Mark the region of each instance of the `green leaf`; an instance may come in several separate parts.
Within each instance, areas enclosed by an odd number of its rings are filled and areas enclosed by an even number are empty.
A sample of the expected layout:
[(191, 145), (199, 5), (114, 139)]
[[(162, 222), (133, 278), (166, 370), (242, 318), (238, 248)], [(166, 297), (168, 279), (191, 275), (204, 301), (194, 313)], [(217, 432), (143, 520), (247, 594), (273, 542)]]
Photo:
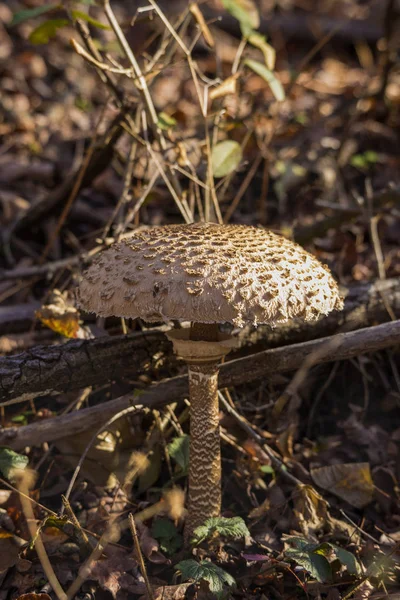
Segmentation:
[(275, 469), (270, 465), (261, 465), (259, 468), (262, 473), (274, 475), (275, 471)]
[(366, 159), (369, 163), (374, 163), (378, 161), (379, 157), (377, 152), (370, 150), (368, 150), (364, 152), (364, 155)]
[(352, 156), (350, 160), (350, 164), (354, 167), (363, 169), (364, 168), (368, 168), (371, 164), (375, 164), (379, 158), (378, 154), (374, 151), (367, 151), (361, 154), (356, 154)]
[(314, 552), (297, 550), (298, 549), (290, 548), (285, 551), (285, 556), (291, 559), (308, 572), (313, 578), (322, 583), (329, 581), (331, 578), (332, 574), (330, 565), (327, 559), (323, 556)]
[(61, 531), (64, 531), (64, 528), (67, 523), (71, 523), (72, 524), (67, 516), (59, 517), (56, 515), (50, 515), (44, 519), (39, 526), (34, 536), (31, 540), (29, 546), (30, 549), (33, 549), (40, 534), (46, 527), (53, 527)]
[(167, 446), (169, 454), (175, 461), (184, 473), (186, 473), (188, 469), (189, 465), (189, 446), (190, 438), (188, 435), (185, 435), (174, 438)]
[(253, 29), (257, 29), (260, 24), (260, 19), (256, 3), (252, 0), (222, 0), (222, 3), (225, 9), (234, 17), (239, 21), (242, 33), (244, 37), (247, 37)]
[(58, 9), (62, 8), (62, 4), (50, 4), (36, 7), (31, 9), (22, 10), (15, 13), (14, 14), (11, 22), (11, 26), (15, 26), (25, 21), (39, 16)]
[(87, 22), (98, 29), (109, 30), (111, 29), (111, 27), (95, 19), (86, 13), (82, 11), (76, 10), (72, 10), (71, 13), (73, 17), (74, 18), (83, 20)]
[(36, 28), (32, 31), (29, 37), (29, 41), (34, 44), (44, 44), (48, 43), (50, 39), (54, 38), (58, 30), (59, 29), (70, 24), (69, 19), (51, 19), (53, 20), (48, 20), (41, 24)]
[(318, 545), (314, 543), (310, 543), (306, 538), (299, 536), (295, 536), (283, 535), (283, 541), (292, 545), (297, 550), (303, 551), (304, 550), (314, 550)]
[(224, 517), (214, 517), (206, 520), (204, 524), (195, 529), (193, 539), (191, 540), (192, 544), (196, 545), (200, 544), (203, 540), (209, 538), (216, 533), (226, 538), (237, 539), (251, 535), (245, 523), (241, 517), (226, 518)]
[(190, 559), (179, 562), (175, 567), (181, 574), (184, 581), (191, 580), (197, 582), (203, 580), (208, 582), (210, 591), (218, 596), (224, 592), (224, 584), (228, 585), (229, 587), (233, 587), (237, 584), (232, 576), (216, 565), (207, 561), (196, 562), (195, 560)]
[(0, 447), (0, 471), (5, 478), (11, 481), (15, 480), (16, 471), (19, 471), (25, 469), (29, 461), (28, 457), (17, 453), (14, 451), (6, 447)]
[(248, 37), (248, 40), (250, 44), (262, 51), (264, 57), (265, 63), (268, 69), (273, 70), (275, 66), (276, 54), (275, 49), (271, 45), (267, 43), (265, 36), (257, 32), (252, 31)]
[(162, 517), (155, 520), (152, 525), (152, 534), (155, 539), (159, 541), (161, 551), (162, 551), (170, 555), (174, 554), (182, 545), (183, 540), (182, 536), (178, 533), (174, 524), (167, 518)]
[(350, 162), (351, 166), (362, 169), (367, 167), (368, 166), (368, 162), (363, 154), (356, 154), (351, 157)]
[(238, 142), (231, 140), (226, 140), (216, 144), (212, 149), (211, 158), (214, 177), (218, 178), (226, 176), (235, 170), (239, 165), (242, 159), (242, 150), (240, 145)]
[(314, 544), (314, 548), (311, 550), (315, 553), (326, 557), (330, 557), (332, 554), (332, 546), (329, 542), (324, 542), (316, 546)]
[(362, 571), (359, 562), (353, 554), (346, 550), (329, 542), (324, 542), (320, 544), (310, 543), (307, 539), (300, 536), (285, 536), (283, 538), (284, 542), (291, 544), (294, 548), (285, 549), (285, 554), (311, 573), (319, 581), (325, 581), (331, 577), (331, 568), (328, 561), (329, 574), (325, 563), (315, 558), (319, 556), (327, 562), (325, 557), (331, 557), (333, 551), (338, 561), (346, 568), (350, 575), (360, 575)]
[(156, 539), (160, 539), (165, 538), (169, 539), (174, 536), (177, 532), (175, 525), (167, 518), (163, 517), (155, 520), (152, 525), (152, 534)]
[(11, 421), (14, 423), (19, 424), (23, 424), (23, 425), (27, 424), (28, 420), (27, 419), (26, 414), (19, 414), (21, 415), (16, 415), (11, 418)]
[(281, 83), (276, 77), (273, 72), (269, 69), (263, 64), (259, 62), (252, 59), (246, 59), (243, 63), (254, 71), (258, 75), (264, 79), (268, 84), (274, 96), (277, 101), (281, 101), (285, 100), (285, 93), (283, 87)]
[(158, 116), (158, 120), (157, 124), (159, 128), (163, 130), (167, 130), (171, 129), (176, 126), (177, 122), (175, 119), (164, 112), (160, 112)]
[(349, 574), (358, 576), (362, 574), (362, 570), (360, 565), (356, 557), (350, 552), (334, 544), (330, 544), (336, 555), (341, 564), (345, 566)]

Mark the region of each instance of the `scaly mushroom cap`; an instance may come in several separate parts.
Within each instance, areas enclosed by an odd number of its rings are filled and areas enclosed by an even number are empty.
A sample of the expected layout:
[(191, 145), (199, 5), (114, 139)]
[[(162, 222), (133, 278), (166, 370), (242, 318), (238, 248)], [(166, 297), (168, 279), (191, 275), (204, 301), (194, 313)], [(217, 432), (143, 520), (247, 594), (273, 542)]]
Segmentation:
[(188, 225), (160, 226), (138, 233), (115, 244), (100, 254), (84, 274), (78, 294), (78, 301), (82, 308), (102, 316), (139, 317), (148, 322), (172, 320), (217, 323), (229, 322), (239, 327), (247, 323), (267, 323), (273, 325), (298, 317), (308, 321), (342, 307), (337, 285), (326, 266), (298, 245), (265, 229), (241, 225), (221, 225), (209, 223), (197, 223)]

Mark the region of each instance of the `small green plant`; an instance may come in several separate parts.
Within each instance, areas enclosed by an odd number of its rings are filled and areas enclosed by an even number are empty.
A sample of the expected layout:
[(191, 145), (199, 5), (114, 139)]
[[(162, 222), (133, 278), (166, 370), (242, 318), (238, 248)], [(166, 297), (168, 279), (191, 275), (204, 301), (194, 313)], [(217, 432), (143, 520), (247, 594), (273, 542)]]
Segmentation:
[(334, 572), (339, 567), (344, 566), (349, 574), (359, 576), (361, 573), (361, 567), (355, 556), (350, 552), (334, 544), (328, 542), (318, 543), (312, 542), (300, 536), (284, 536), (284, 542), (289, 545), (284, 552), (286, 558), (292, 560), (306, 571), (319, 582), (327, 582), (331, 580)]
[(180, 562), (175, 567), (175, 568), (181, 576), (184, 581), (192, 581), (196, 583), (203, 581), (207, 582), (210, 590), (213, 593), (218, 597), (222, 597), (226, 591), (226, 587), (234, 587), (236, 583), (233, 577), (221, 568), (211, 562), (205, 560), (198, 562), (192, 559), (188, 559)]
[(276, 54), (274, 49), (267, 41), (266, 37), (259, 33), (257, 30), (260, 24), (259, 14), (256, 6), (252, 7), (249, 3), (242, 0), (223, 0), (223, 4), (226, 10), (232, 14), (239, 22), (243, 39), (243, 43), (248, 44), (261, 51), (263, 55), (264, 61), (262, 62), (252, 59), (247, 59), (243, 61), (243, 65), (248, 67), (268, 84), (276, 100), (281, 101), (285, 100), (285, 93), (282, 85), (273, 72), (275, 67)]
[[(236, 585), (234, 578), (228, 573), (220, 567), (209, 561), (204, 560), (199, 562), (192, 559), (188, 559), (178, 563), (175, 568), (181, 575), (184, 581), (192, 580), (196, 583), (203, 581), (208, 582), (210, 591), (218, 597), (224, 596), (228, 588)], [(245, 523), (241, 517), (226, 518), (224, 517), (214, 517), (206, 520), (203, 525), (196, 528), (191, 542), (194, 547), (205, 541), (217, 537), (222, 537), (230, 539), (239, 539), (251, 535)]]
[[(14, 13), (11, 25), (15, 26), (21, 23), (38, 17), (55, 13), (59, 13), (64, 16), (47, 19), (41, 23), (30, 33), (29, 40), (31, 43), (36, 45), (49, 43), (50, 40), (55, 37), (59, 29), (71, 24), (70, 17), (74, 20), (80, 19), (99, 29), (110, 29), (110, 27), (95, 19), (86, 12), (73, 8), (68, 15), (62, 3), (52, 3), (30, 9), (25, 9)], [(96, 5), (94, 0), (76, 0), (72, 5)]]
[(159, 518), (153, 522), (152, 529), (152, 536), (159, 542), (161, 551), (169, 555), (173, 555), (177, 550), (181, 548), (183, 541), (182, 536), (178, 532), (174, 524), (168, 518), (162, 517), (164, 518)]
[(361, 169), (368, 169), (372, 165), (379, 161), (379, 156), (375, 151), (369, 150), (360, 154), (356, 154), (351, 157), (350, 162), (351, 166)]
[(5, 447), (0, 447), (0, 472), (4, 477), (8, 479), (12, 482), (15, 481), (16, 477), (18, 473), (25, 469), (28, 464), (29, 460), (26, 456), (19, 454), (9, 448)]
[(182, 435), (184, 436), (175, 437), (167, 446), (170, 457), (175, 461), (179, 469), (179, 474), (183, 475), (187, 474), (188, 469), (189, 465), (189, 444), (190, 436), (186, 435)]
[(224, 517), (214, 517), (206, 520), (204, 524), (196, 528), (191, 543), (195, 546), (199, 545), (200, 543), (217, 535), (230, 539), (238, 539), (251, 535), (245, 523), (241, 517), (226, 518)]

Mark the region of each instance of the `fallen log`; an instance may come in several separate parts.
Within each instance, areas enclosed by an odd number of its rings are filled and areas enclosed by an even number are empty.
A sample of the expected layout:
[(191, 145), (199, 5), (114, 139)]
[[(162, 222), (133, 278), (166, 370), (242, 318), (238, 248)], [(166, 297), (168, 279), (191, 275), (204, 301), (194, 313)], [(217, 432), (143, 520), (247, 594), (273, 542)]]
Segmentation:
[(34, 347), (25, 352), (0, 359), (0, 401), (9, 404), (32, 399), (40, 395), (46, 395), (78, 389), (92, 385), (100, 385), (127, 375), (134, 379), (148, 371), (154, 356), (161, 352), (172, 353), (171, 344), (160, 331), (149, 331), (131, 335), (111, 337), (105, 336), (89, 340), (76, 340), (58, 345)]
[(40, 302), (33, 302), (29, 303), (21, 304), (10, 306), (0, 306), (0, 335), (5, 335), (13, 333), (18, 333), (27, 332), (31, 326), (34, 317), (35, 311), (40, 308)]
[[(118, 378), (128, 377), (133, 380), (147, 371), (155, 354), (164, 353), (172, 358), (172, 347), (160, 330), (154, 330), (125, 336), (103, 337), (90, 340), (71, 341), (58, 345), (34, 347), (22, 353), (0, 358), (0, 402), (12, 403), (32, 399), (40, 395), (64, 392), (93, 385), (100, 385)], [(273, 330), (262, 325), (257, 330), (246, 328), (238, 334), (240, 348), (232, 357), (255, 352), (262, 349), (309, 340), (344, 331), (349, 331), (386, 321), (391, 317), (400, 315), (400, 277), (384, 281), (378, 281), (373, 284), (360, 284), (348, 288), (343, 311), (332, 313), (326, 318), (314, 323), (293, 323)]]
[[(348, 359), (358, 354), (373, 352), (400, 344), (400, 320), (352, 332), (343, 333), (321, 339), (265, 351), (227, 362), (221, 366), (219, 381), (220, 388), (248, 383), (275, 373), (294, 370), (304, 365), (305, 361), (308, 368), (315, 364)], [(135, 398), (132, 393), (90, 408), (86, 408), (75, 412), (37, 422), (21, 427), (14, 427), (0, 430), (0, 445), (6, 445), (16, 450), (20, 450), (27, 446), (33, 446), (65, 437), (75, 435), (106, 422), (112, 416), (130, 406), (137, 405), (154, 408), (182, 399), (188, 394), (188, 377), (185, 375), (172, 378), (150, 387), (145, 393)]]

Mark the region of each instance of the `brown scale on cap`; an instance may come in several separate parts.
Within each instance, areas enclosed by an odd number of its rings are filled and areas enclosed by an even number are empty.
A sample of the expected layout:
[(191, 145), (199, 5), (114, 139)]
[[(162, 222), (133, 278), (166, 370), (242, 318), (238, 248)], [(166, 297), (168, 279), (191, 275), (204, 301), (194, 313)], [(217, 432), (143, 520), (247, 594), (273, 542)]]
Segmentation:
[[(228, 322), (241, 327), (246, 323), (268, 323), (272, 325), (298, 317), (309, 321), (342, 307), (337, 285), (327, 268), (300, 246), (283, 237), (261, 228), (238, 225), (197, 224), (156, 227), (125, 239), (102, 253), (85, 273), (79, 291), (79, 303), (88, 311), (103, 316), (140, 317), (148, 321), (173, 320), (209, 323)], [(135, 281), (135, 302), (129, 300), (133, 281)]]

